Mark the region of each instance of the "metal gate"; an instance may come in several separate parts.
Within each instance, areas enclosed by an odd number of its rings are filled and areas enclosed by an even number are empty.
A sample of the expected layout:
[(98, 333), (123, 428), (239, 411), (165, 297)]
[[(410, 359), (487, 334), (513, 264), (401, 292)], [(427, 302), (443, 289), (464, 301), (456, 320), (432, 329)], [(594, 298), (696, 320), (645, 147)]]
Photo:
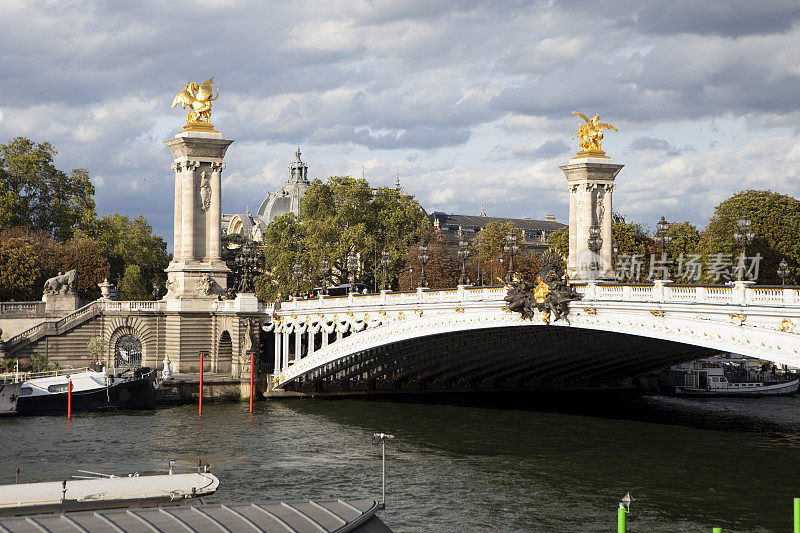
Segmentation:
[(115, 346), (115, 369), (126, 368), (137, 368), (141, 367), (142, 359), (142, 347), (141, 342), (136, 336), (129, 334), (125, 334), (120, 337)]

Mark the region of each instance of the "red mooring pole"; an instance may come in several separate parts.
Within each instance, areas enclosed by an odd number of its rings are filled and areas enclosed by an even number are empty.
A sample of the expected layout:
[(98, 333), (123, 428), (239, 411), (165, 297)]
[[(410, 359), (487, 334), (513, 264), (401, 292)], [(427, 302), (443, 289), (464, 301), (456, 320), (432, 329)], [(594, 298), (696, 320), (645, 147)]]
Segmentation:
[(203, 403), (203, 373), (204, 359), (204, 355), (201, 351), (200, 356), (200, 370), (199, 393), (199, 415), (202, 415)]
[(73, 387), (71, 379), (68, 382), (67, 415), (68, 420), (71, 420), (72, 402), (72, 391)]
[(254, 377), (254, 359), (255, 353), (251, 351), (250, 356), (251, 354), (250, 383), (250, 390), (249, 407), (249, 411), (251, 415), (253, 412), (253, 399)]

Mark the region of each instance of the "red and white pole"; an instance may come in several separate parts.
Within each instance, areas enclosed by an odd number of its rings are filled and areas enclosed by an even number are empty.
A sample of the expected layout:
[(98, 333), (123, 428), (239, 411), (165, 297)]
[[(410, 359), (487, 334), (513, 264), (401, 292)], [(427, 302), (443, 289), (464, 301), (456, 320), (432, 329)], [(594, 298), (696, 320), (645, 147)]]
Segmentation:
[(249, 411), (251, 415), (253, 412), (253, 397), (254, 391), (253, 393), (254, 385), (254, 359), (255, 353), (251, 351), (250, 379), (250, 390), (249, 407)]
[(73, 385), (71, 379), (69, 379), (68, 382), (67, 415), (68, 420), (71, 420), (72, 404), (72, 395)]
[(204, 353), (200, 351), (200, 370), (199, 393), (199, 415), (202, 415), (203, 405), (203, 375), (204, 357)]

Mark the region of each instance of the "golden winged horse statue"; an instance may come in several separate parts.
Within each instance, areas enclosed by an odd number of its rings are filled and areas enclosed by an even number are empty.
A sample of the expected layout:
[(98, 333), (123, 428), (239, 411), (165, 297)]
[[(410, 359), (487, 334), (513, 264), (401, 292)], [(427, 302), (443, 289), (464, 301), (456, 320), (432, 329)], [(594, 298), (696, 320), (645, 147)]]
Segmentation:
[(572, 113), (583, 119), (585, 123), (579, 125), (579, 129), (575, 133), (574, 138), (579, 139), (579, 145), (581, 149), (578, 156), (588, 155), (592, 155), (604, 157), (606, 155), (601, 148), (601, 143), (604, 137), (602, 129), (607, 129), (618, 131), (616, 127), (608, 123), (599, 122), (601, 116), (597, 113), (590, 119), (585, 115), (579, 112), (573, 111)]
[(210, 125), (211, 107), (211, 103), (219, 98), (219, 86), (215, 96), (213, 93), (213, 85), (215, 78), (213, 77), (199, 85), (193, 82), (187, 84), (184, 89), (175, 96), (172, 105), (173, 110), (180, 103), (183, 109), (189, 106), (190, 110), (187, 120), (187, 126), (194, 124), (201, 124)]

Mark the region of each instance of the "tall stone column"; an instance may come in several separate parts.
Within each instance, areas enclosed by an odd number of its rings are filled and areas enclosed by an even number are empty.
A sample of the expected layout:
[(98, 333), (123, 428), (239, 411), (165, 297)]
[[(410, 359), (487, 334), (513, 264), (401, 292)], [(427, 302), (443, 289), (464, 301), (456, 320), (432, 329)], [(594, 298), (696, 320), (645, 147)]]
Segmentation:
[(172, 261), (166, 270), (168, 274), (168, 310), (201, 310), (194, 302), (201, 300), (210, 301), (226, 293), (228, 269), (221, 257), (220, 231), (221, 211), (221, 174), (224, 164), (222, 160), (227, 149), (233, 141), (223, 139), (219, 132), (183, 130), (175, 138), (165, 142), (174, 157), (175, 182), (175, 253)]
[[(574, 157), (568, 165), (559, 167), (564, 173), (567, 179), (567, 189), (570, 195), (569, 242), (569, 254), (567, 264), (567, 273), (571, 281), (608, 280), (615, 280), (612, 258), (612, 195), (615, 178), (624, 166), (615, 164), (608, 157)], [(589, 249), (589, 230), (592, 225), (598, 225), (603, 245), (596, 253)]]
[(220, 254), (221, 186), (220, 173), (223, 167), (223, 158), (227, 149), (233, 141), (223, 139), (221, 134), (212, 128), (192, 129), (188, 127), (165, 143), (172, 153), (175, 184), (174, 211), (174, 255), (166, 271), (168, 275), (166, 301), (167, 325), (165, 340), (165, 351), (176, 372), (199, 372), (199, 351), (207, 351), (213, 358), (215, 368), (220, 339), (210, 317), (217, 298), (226, 293), (228, 269)]

